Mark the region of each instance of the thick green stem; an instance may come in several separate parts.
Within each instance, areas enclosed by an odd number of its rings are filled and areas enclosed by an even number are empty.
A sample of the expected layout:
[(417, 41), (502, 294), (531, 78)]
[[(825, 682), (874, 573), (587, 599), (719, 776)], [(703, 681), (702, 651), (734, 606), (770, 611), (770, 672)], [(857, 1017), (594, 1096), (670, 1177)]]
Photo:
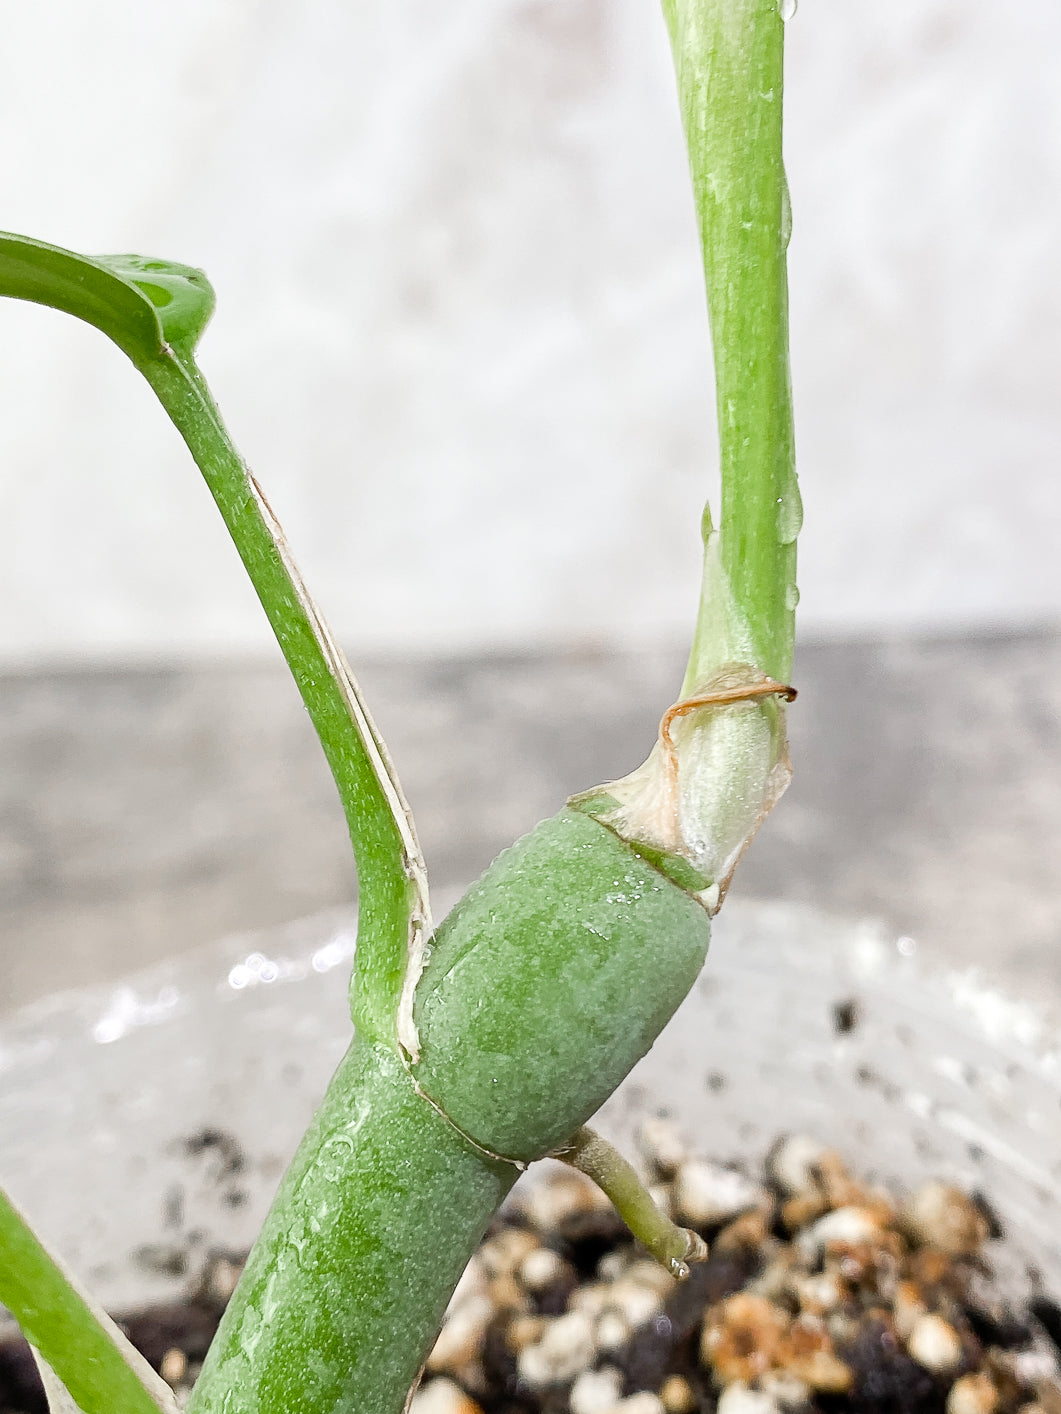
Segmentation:
[[(663, 0), (670, 31), (704, 262), (715, 362), (722, 487), (720, 566), (711, 564), (713, 549), (705, 546), (705, 592), (685, 686), (687, 693), (740, 650), (753, 652), (752, 665), (786, 683), (791, 673), (794, 631), (796, 540), (802, 516), (795, 474), (789, 367), (786, 253), (790, 221), (782, 154), (783, 25), (777, 0)], [(729, 593), (740, 627), (719, 625), (729, 606), (720, 603), (719, 568), (723, 595)]]
[[(400, 1414), (410, 1383), (429, 1351), (449, 1295), (491, 1214), (524, 1164), (562, 1146), (643, 1055), (692, 985), (707, 949), (710, 921), (696, 902), (594, 820), (565, 810), (499, 857), (438, 930), (417, 997), (423, 1056), (413, 1076), (387, 1047), (355, 1041), (283, 1182), (195, 1389), (188, 1414)], [(613, 1162), (607, 1171), (630, 1199), (626, 1172)], [(689, 1254), (684, 1241), (666, 1257)]]
[(516, 1166), (491, 1159), (467, 1141), (421, 1096), (392, 1050), (357, 1039), (336, 1073), (323, 1103), (292, 1164), (227, 1311), (187, 1407), (187, 1414), (293, 1414), (298, 1411), (327, 1411), (331, 1414), (398, 1414), (439, 1327), (452, 1290), (494, 1212), (518, 1174)]
[(585, 813), (565, 808), (499, 855), (438, 928), (415, 998), (415, 1013), (424, 1052), (413, 1073), (424, 1092), (481, 1148), (524, 1162), (536, 1160), (560, 1148), (592, 1116), (651, 1045), (698, 977), (709, 945), (710, 918), (694, 897), (613, 833)]

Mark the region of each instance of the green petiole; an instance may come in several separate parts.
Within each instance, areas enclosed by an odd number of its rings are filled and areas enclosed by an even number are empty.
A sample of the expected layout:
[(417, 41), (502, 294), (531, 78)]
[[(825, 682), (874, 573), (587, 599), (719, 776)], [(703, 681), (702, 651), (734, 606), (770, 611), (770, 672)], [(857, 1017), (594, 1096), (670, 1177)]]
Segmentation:
[(354, 1022), (362, 1034), (397, 1049), (399, 1004), (409, 962), (430, 925), (426, 875), (411, 815), (396, 775), (344, 657), (303, 584), (278, 522), (227, 433), (201, 376), (190, 359), (163, 356), (144, 361), (139, 367), (184, 439), (211, 492), (266, 611), (324, 749), (340, 795), (354, 848), (358, 879), (358, 951), (351, 997)]
[[(782, 156), (783, 21), (778, 0), (662, 0), (672, 45), (704, 264), (714, 354), (722, 488), (721, 529), (715, 533), (705, 515), (705, 585), (683, 696), (726, 661), (721, 654), (750, 661), (770, 677), (787, 683), (792, 670), (796, 592), (796, 540), (803, 516), (795, 473), (788, 340), (787, 250), (791, 220)], [(715, 534), (721, 540), (718, 569), (708, 562)]]
[(203, 273), (190, 267), (132, 256), (86, 257), (20, 236), (0, 233), (0, 294), (50, 305), (95, 325), (118, 345), (148, 381), (186, 443), (211, 492), (261, 602), (304, 701), (335, 778), (354, 849), (358, 872), (360, 939), (352, 1009), (361, 1032), (397, 1047), (397, 1012), (410, 952), (415, 953), (429, 924), (426, 877), (412, 819), (396, 775), (350, 671), (303, 582), (280, 527), (230, 437), (194, 359), (194, 350), (215, 306), (213, 292)]
[(70, 1275), (40, 1241), (7, 1195), (0, 1189), (0, 1302), (16, 1315), (28, 1340), (39, 1351), (84, 1414), (177, 1414), (177, 1404), (171, 1392), (108, 1317), (78, 1287)]

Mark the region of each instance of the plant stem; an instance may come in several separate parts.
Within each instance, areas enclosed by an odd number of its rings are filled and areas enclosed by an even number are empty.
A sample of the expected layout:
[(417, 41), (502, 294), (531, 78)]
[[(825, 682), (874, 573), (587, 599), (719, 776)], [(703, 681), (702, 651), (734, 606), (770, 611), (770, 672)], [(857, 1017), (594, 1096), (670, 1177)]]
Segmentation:
[[(210, 487), (290, 665), (336, 777), (357, 858), (361, 896), (354, 1042), (287, 1174), (190, 1400), (189, 1414), (287, 1414), (293, 1410), (398, 1414), (461, 1271), (518, 1169), (495, 1155), (532, 1160), (571, 1137), (657, 1035), (700, 968), (710, 926), (701, 904), (597, 821), (563, 812), (500, 861), (441, 930), (415, 998), (425, 1047), (413, 1079), (398, 1050), (397, 1014), (417, 922), (427, 926), (418, 847), (395, 776), (348, 672), (289, 558), (282, 533), (227, 433), (190, 355), (203, 319), (192, 319), (184, 346), (166, 333), (158, 345), (138, 303), (127, 306), (126, 284), (147, 291), (158, 285), (118, 262), (119, 305), (84, 305), (85, 280), (98, 277), (55, 251), (41, 253), (25, 278), (23, 246), (12, 243), (11, 294), (57, 303), (111, 331), (145, 375), (184, 438)], [(785, 256), (787, 206), (781, 157), (782, 23), (774, 0), (666, 0), (701, 233), (715, 353), (723, 494), (720, 534), (705, 536), (704, 588), (684, 696), (719, 668), (732, 663), (783, 683), (791, 668), (798, 519), (788, 374)], [(723, 815), (759, 817), (772, 801), (784, 744), (783, 709), (774, 697), (750, 706), (744, 699), (725, 708), (727, 724), (705, 777)], [(624, 1168), (586, 1157), (629, 1197)], [(114, 275), (99, 265), (101, 296)], [(700, 730), (688, 714), (675, 731)], [(41, 262), (56, 274), (40, 284)]]
[(356, 857), (359, 895), (358, 948), (352, 994), (355, 1024), (362, 1036), (396, 1047), (396, 1016), (408, 958), (410, 925), (426, 886), (418, 870), (418, 849), (407, 809), (381, 741), (361, 701), (344, 660), (315, 609), (288, 554), (284, 537), (233, 443), (197, 369), (169, 353), (136, 362), (182, 436), (207, 483), (270, 622), (322, 744), (337, 785)]
[(104, 1313), (78, 1289), (73, 1279), (46, 1249), (6, 1194), (0, 1189), (0, 1302), (15, 1314), (28, 1340), (39, 1350), (85, 1414), (176, 1414), (177, 1405), (171, 1392)]
[(187, 1405), (187, 1414), (292, 1414), (296, 1411), (329, 1411), (333, 1414), (398, 1414), (439, 1328), (450, 1295), (492, 1215), (518, 1175), (516, 1166), (486, 1157), (424, 1100), (393, 1051), (357, 1038), (337, 1071), (323, 1102), (286, 1175)]
[[(759, 670), (785, 683), (791, 675), (794, 632), (796, 539), (802, 517), (795, 475), (789, 366), (786, 254), (790, 218), (782, 155), (783, 24), (777, 0), (663, 0), (674, 56), (704, 264), (715, 364), (722, 489), (720, 528), (722, 573)], [(683, 696), (708, 675), (741, 634), (718, 634), (718, 582), (710, 583), (710, 521), (705, 515), (705, 589)]]
[[(423, 1059), (411, 1075), (392, 1051), (356, 1039), (291, 1165), (230, 1303), (187, 1414), (400, 1414), (410, 1385), (435, 1338), (449, 1296), (486, 1222), (524, 1165), (564, 1145), (646, 1051), (696, 979), (707, 948), (711, 922), (697, 902), (594, 820), (566, 809), (500, 855), (439, 928), (418, 994)], [(629, 1172), (612, 1162), (606, 1168), (649, 1238), (663, 1236), (634, 1196)], [(664, 1255), (682, 1260), (691, 1250), (684, 1237)]]
[(424, 1053), (412, 1072), (425, 1095), (484, 1150), (529, 1163), (567, 1145), (648, 1050), (701, 972), (709, 944), (710, 919), (695, 898), (592, 817), (566, 807), (499, 855), (439, 926), (416, 995), (415, 1014)]
[(336, 780), (356, 857), (359, 887), (359, 946), (352, 992), (354, 1018), (362, 1034), (415, 1053), (415, 1035), (400, 1020), (402, 992), (430, 926), (425, 870), (412, 819), (395, 773), (351, 673), (304, 584), (276, 519), (232, 442), (194, 360), (195, 347), (214, 309), (214, 293), (202, 271), (176, 263), (129, 255), (89, 257), (19, 235), (0, 233), (0, 294), (52, 306), (94, 325), (116, 342), (151, 385), (188, 446), (213, 495), (295, 679)]

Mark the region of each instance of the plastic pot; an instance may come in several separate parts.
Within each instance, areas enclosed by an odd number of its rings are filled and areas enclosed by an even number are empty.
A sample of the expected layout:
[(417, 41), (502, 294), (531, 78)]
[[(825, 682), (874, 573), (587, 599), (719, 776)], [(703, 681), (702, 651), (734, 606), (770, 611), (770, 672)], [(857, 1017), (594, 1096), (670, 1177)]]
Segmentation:
[[(671, 1114), (703, 1153), (756, 1165), (779, 1132), (808, 1132), (841, 1149), (855, 1171), (902, 1192), (931, 1176), (983, 1192), (1002, 1222), (1005, 1240), (992, 1246), (1002, 1281), (1017, 1298), (1034, 1289), (1061, 1292), (1061, 1032), (1030, 1005), (1013, 1001), (973, 974), (933, 971), (910, 942), (796, 907), (730, 902), (721, 916), (705, 973), (661, 1039), (599, 1116), (598, 1127), (630, 1149), (640, 1116)], [(111, 1310), (126, 1311), (179, 1294), (209, 1249), (244, 1250), (252, 1241), (277, 1180), (349, 1035), (346, 987), (355, 943), (351, 919), (331, 914), (265, 935), (232, 938), (114, 985), (56, 995), (0, 1024), (0, 1179), (50, 1242)]]

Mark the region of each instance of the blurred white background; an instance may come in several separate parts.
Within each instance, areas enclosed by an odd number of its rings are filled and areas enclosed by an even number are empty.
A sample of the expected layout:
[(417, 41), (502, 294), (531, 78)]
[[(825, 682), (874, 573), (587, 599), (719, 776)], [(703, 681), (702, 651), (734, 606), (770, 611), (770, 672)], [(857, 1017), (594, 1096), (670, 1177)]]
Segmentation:
[[(2, 225), (87, 251), (137, 250), (202, 265), (216, 284), (220, 307), (201, 354), (226, 416), (285, 524), (316, 595), (354, 654), (683, 641), (691, 625), (698, 573), (698, 517), (714, 468), (708, 340), (691, 206), (664, 30), (655, 0), (303, 0), (186, 0), (183, 5), (57, 1), (22, 9), (0, 59)], [(1061, 9), (1051, 0), (804, 1), (790, 28), (787, 149), (795, 216), (791, 261), (797, 435), (807, 523), (801, 544), (802, 628), (809, 636), (1050, 624), (1061, 617), (1061, 404), (1061, 86)], [(268, 644), (263, 622), (196, 474), (147, 390), (101, 336), (49, 311), (0, 306), (0, 665), (254, 652)]]

